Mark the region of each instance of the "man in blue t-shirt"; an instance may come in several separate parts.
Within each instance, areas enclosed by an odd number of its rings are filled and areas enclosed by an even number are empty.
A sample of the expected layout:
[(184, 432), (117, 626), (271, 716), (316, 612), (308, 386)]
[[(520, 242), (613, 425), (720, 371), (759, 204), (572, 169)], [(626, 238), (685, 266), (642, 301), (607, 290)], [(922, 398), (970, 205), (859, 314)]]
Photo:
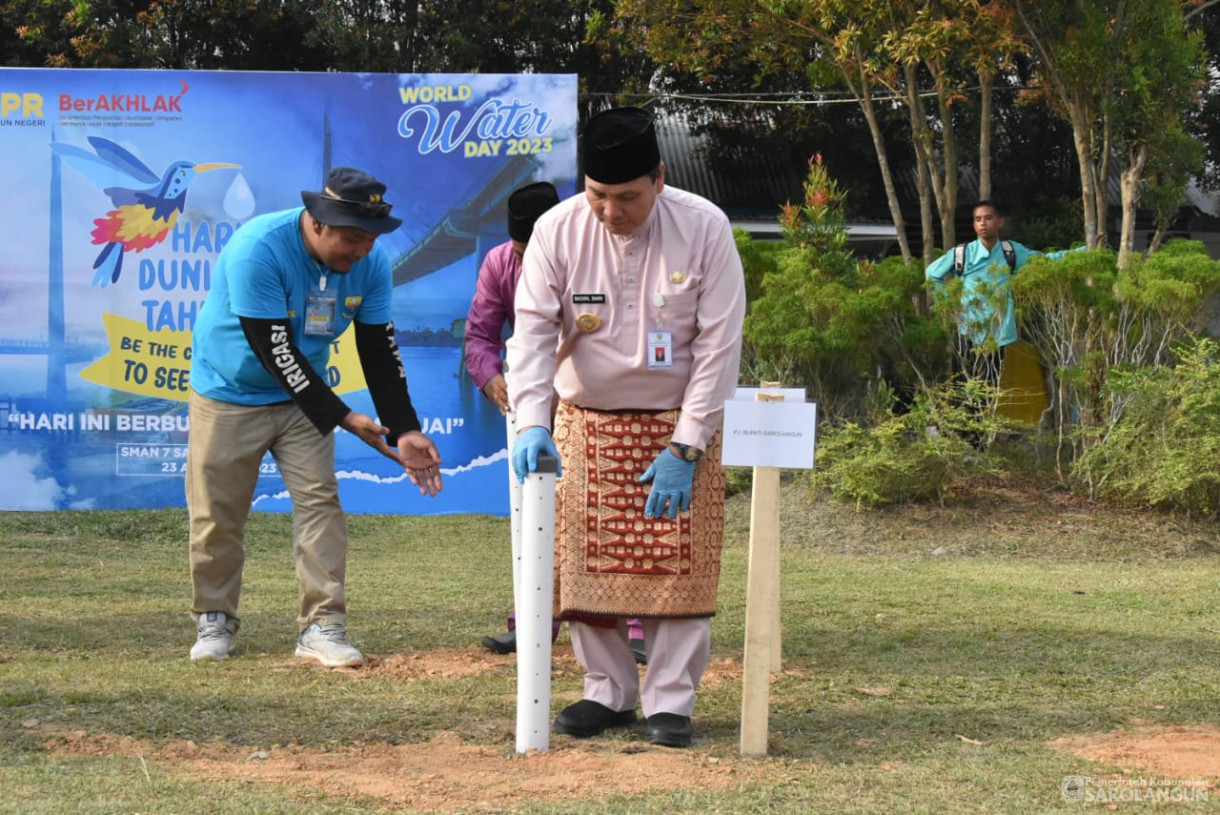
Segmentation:
[[(434, 496), (441, 488), (440, 456), (433, 442), (425, 435), (411, 401), (391, 319), (392, 278), (389, 259), (375, 239), (401, 225), (383, 198), (386, 186), (358, 169), (334, 168), (321, 192), (302, 191), (303, 207), (259, 216), (239, 229), (217, 259), (210, 290), (194, 328), (191, 371), (190, 422), (186, 485), (190, 524), (190, 570), (198, 638), (190, 653), (191, 660), (227, 659), (240, 623), (237, 613), (244, 556), (244, 530), (264, 454), (271, 452), (293, 502), (294, 557), (301, 596), (296, 655), (333, 667), (363, 665), (364, 657), (347, 639), (344, 586), (348, 537), (334, 470), (334, 428), (341, 427), (400, 464), (421, 493)], [(362, 369), (379, 418), (351, 410), (324, 381), (331, 347), (352, 323)]]

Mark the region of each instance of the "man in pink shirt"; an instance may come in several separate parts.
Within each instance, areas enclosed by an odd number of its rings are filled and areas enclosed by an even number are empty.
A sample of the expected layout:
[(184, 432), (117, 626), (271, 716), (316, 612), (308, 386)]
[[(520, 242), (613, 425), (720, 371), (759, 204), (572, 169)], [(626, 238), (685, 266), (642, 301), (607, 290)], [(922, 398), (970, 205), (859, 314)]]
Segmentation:
[(479, 270), (475, 293), (467, 318), (465, 338), (465, 368), (480, 390), (505, 415), (509, 409), (508, 395), (503, 370), (504, 329), (506, 325), (511, 333), (515, 321), (514, 298), (521, 272), (521, 260), (538, 217), (560, 201), (555, 187), (547, 182), (535, 182), (515, 190), (507, 199), (507, 218), (510, 240), (495, 247), (488, 252)]
[[(561, 459), (556, 505), (557, 606), (570, 623), (575, 654), (586, 670), (583, 700), (562, 710), (554, 722), (555, 731), (583, 738), (633, 723), (638, 700), (647, 719), (645, 738), (652, 743), (681, 747), (692, 743), (695, 695), (710, 653), (710, 618), (715, 612), (723, 528), (724, 472), (719, 462), (719, 430), (724, 403), (736, 389), (746, 299), (742, 267), (726, 215), (704, 198), (666, 186), (652, 115), (639, 108), (617, 108), (591, 118), (584, 134), (585, 191), (546, 212), (536, 223), (516, 295), (516, 328), (508, 343), (508, 388), (521, 430), (512, 452), (513, 471), (522, 480), (543, 453)], [(642, 682), (627, 644), (626, 617), (644, 619), (648, 665)], [(552, 435), (552, 393), (560, 397)]]
[[(535, 182), (515, 190), (507, 200), (507, 223), (510, 240), (493, 248), (485, 257), (477, 278), (476, 293), (469, 310), (466, 327), (465, 362), (467, 372), (485, 396), (497, 406), (503, 415), (510, 410), (503, 370), (504, 330), (506, 326), (511, 334), (515, 318), (514, 305), (515, 293), (522, 269), (521, 261), (538, 217), (560, 201), (557, 191), (549, 182)], [(485, 648), (501, 654), (516, 652), (515, 614), (509, 613), (507, 631), (498, 635), (483, 637), (481, 641)], [(642, 622), (629, 620), (631, 650), (637, 662), (645, 662)], [(558, 634), (559, 624), (556, 620), (553, 633)]]

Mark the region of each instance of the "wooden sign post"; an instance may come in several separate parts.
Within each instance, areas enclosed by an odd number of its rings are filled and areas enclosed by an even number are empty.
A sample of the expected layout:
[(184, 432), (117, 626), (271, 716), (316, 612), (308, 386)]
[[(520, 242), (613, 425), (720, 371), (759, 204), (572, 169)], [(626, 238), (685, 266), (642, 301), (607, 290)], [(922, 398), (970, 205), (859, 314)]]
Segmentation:
[[(782, 667), (780, 608), (779, 494), (780, 467), (754, 466), (753, 471), (745, 632), (740, 750), (742, 755), (766, 755), (769, 729), (769, 696), (771, 672)], [(766, 402), (783, 401), (782, 395), (758, 393), (755, 399)]]
[(744, 650), (740, 752), (747, 756), (765, 756), (768, 747), (770, 679), (772, 672), (782, 670), (782, 647), (780, 605), (780, 520), (779, 505), (781, 468), (812, 468), (816, 427), (816, 406), (806, 403), (803, 389), (783, 389), (765, 382), (759, 390), (739, 389), (736, 399), (726, 403), (723, 460), (726, 466), (753, 466), (753, 475)]

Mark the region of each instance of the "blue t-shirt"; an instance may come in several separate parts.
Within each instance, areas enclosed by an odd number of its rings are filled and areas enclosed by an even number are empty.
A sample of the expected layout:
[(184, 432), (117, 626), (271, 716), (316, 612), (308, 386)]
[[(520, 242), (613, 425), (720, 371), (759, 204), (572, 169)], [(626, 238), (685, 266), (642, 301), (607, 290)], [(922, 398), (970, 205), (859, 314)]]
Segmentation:
[[(309, 256), (299, 227), (303, 207), (259, 216), (241, 226), (221, 253), (212, 272), (211, 287), (194, 327), (190, 379), (192, 389), (211, 399), (245, 405), (265, 405), (289, 400), (289, 394), (263, 366), (246, 339), (238, 317), (288, 321), (296, 345), (318, 373), (325, 375), (332, 345), (355, 319), (367, 324), (385, 324), (392, 320), (392, 277), (388, 257), (378, 244), (347, 273), (332, 272)], [(335, 298), (333, 332), (323, 335), (305, 333), (305, 320), (309, 295), (321, 295), (323, 275), (326, 279), (324, 293)]]

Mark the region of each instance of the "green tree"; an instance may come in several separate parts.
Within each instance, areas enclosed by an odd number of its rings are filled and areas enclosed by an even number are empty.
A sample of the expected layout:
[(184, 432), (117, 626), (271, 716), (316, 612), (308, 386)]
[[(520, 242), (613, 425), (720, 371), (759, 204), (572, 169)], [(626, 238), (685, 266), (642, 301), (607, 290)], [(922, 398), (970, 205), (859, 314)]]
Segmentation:
[[(939, 0), (935, 2), (892, 2), (881, 52), (902, 67), (903, 83), (891, 90), (905, 98), (918, 167), (925, 265), (934, 260), (930, 191), (939, 215), (941, 246), (956, 245), (955, 226), (958, 204), (959, 168), (956, 108), (967, 100), (965, 78), (972, 72), (980, 81), (979, 145), (980, 197), (990, 197), (991, 84), (1010, 56), (1021, 48), (1014, 34), (1011, 17), (995, 6), (981, 4), (974, 0)], [(929, 92), (935, 95), (936, 116), (927, 113), (922, 97)]]
[[(909, 261), (911, 254), (887, 149), (878, 94), (897, 82), (895, 67), (878, 54), (882, 33), (877, 23), (885, 17), (885, 3), (875, 0), (862, 3), (823, 0), (679, 0), (675, 3), (660, 3), (653, 0), (616, 0), (617, 14), (642, 23), (646, 47), (652, 58), (694, 75), (714, 76), (734, 60), (745, 58), (759, 75), (796, 69), (806, 73), (814, 90), (830, 86), (832, 81), (847, 89), (862, 111), (870, 132), (892, 220), (897, 228), (901, 256)], [(881, 74), (891, 75), (883, 82)]]
[(11, 0), (0, 7), (0, 64), (7, 66), (41, 66), (58, 67), (72, 64), (76, 49), (71, 41), (75, 28), (69, 16), (74, 9), (70, 0), (51, 2), (36, 0)]
[(962, 62), (973, 70), (979, 81), (979, 117), (978, 172), (979, 200), (992, 200), (992, 139), (994, 124), (994, 89), (997, 78), (1012, 70), (1014, 57), (1027, 51), (1027, 46), (1017, 35), (1016, 20), (1010, 9), (999, 3), (967, 3), (969, 30), (979, 35), (966, 37)]
[(13, 0), (0, 14), (4, 29), (0, 33), (6, 65), (111, 68), (223, 68), (261, 70), (322, 70), (328, 55), (317, 38), (318, 20), (324, 18), (313, 5), (300, 2), (257, 3), (250, 0), (216, 0), (206, 3), (195, 0), (49, 0)]
[(579, 73), (590, 91), (617, 90), (648, 80), (652, 64), (622, 37), (610, 42), (591, 43), (586, 32), (613, 8), (612, 0), (411, 0), (76, 0), (12, 0), (0, 7), (0, 57), (4, 64), (25, 66), (391, 72), (536, 72)]
[[(813, 90), (846, 88), (867, 122), (891, 218), (899, 231), (899, 249), (904, 259), (911, 257), (884, 121), (888, 100), (901, 100), (906, 112), (918, 192), (924, 263), (933, 260), (938, 217), (942, 244), (955, 243), (959, 163), (954, 108), (965, 99), (962, 76), (976, 72), (989, 84), (1020, 46), (1013, 34), (1011, 15), (972, 0), (939, 0), (933, 4), (916, 0), (682, 0), (678, 4), (641, 0), (617, 0), (618, 12), (643, 23), (648, 50), (658, 61), (696, 75), (717, 76), (736, 63), (749, 63), (759, 77), (802, 70)], [(990, 108), (983, 109), (984, 149), (989, 149)], [(935, 98), (935, 110), (929, 110), (923, 99), (928, 92)]]
[(1155, 230), (1145, 253), (1150, 256), (1160, 248), (1166, 232), (1178, 216), (1181, 204), (1186, 198), (1186, 188), (1194, 175), (1204, 164), (1206, 153), (1205, 144), (1181, 129), (1175, 129), (1155, 152), (1150, 152), (1144, 175), (1145, 186), (1140, 202), (1153, 213)]
[(1045, 98), (1071, 122), (1081, 179), (1081, 194), (1087, 245), (1092, 249), (1104, 234), (1108, 207), (1106, 192), (1111, 160), (1121, 160), (1123, 212), (1119, 265), (1126, 268), (1143, 171), (1151, 153), (1173, 143), (1187, 108), (1198, 103), (1202, 88), (1203, 55), (1201, 38), (1187, 29), (1185, 18), (1187, 4), (1180, 0), (1081, 0), (1066, 5), (1058, 0), (1011, 0), (1037, 58), (1035, 79), (1043, 89)]
[[(918, 309), (923, 283), (922, 266), (893, 258), (878, 264), (859, 262), (847, 251), (844, 212), (845, 194), (816, 156), (810, 163), (803, 203), (786, 205), (780, 218), (787, 244), (770, 254), (759, 296), (751, 303), (743, 334), (745, 342), (744, 368), (749, 379), (781, 381), (806, 388), (821, 406), (823, 415), (833, 420), (860, 419), (870, 412), (869, 403), (883, 393), (896, 393), (902, 401), (910, 401), (916, 391), (928, 387), (944, 360), (945, 335), (937, 322), (921, 317)], [(759, 267), (757, 253), (748, 253), (750, 269)]]

